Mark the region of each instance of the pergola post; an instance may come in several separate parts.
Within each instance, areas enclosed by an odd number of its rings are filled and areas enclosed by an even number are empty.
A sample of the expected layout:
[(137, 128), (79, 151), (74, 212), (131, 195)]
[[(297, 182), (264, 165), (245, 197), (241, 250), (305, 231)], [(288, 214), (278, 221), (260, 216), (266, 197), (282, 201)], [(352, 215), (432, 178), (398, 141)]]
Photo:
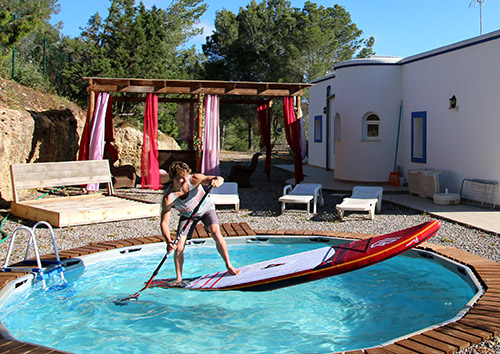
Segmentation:
[(95, 91), (90, 91), (89, 96), (89, 125), (93, 120), (93, 119), (95, 108), (95, 98), (96, 94)]
[[(267, 114), (267, 132), (269, 137), (269, 141), (271, 142), (272, 136), (272, 113), (273, 99), (271, 99), (270, 101), (269, 99)], [(269, 173), (267, 175), (267, 180), (270, 181), (271, 179), (271, 169), (269, 169)], [(273, 146), (270, 143), (270, 148), (272, 152), (271, 146)], [(267, 150), (266, 152), (266, 160), (267, 158)], [(271, 153), (270, 151), (269, 154)]]
[[(197, 137), (202, 140), (203, 129), (203, 96), (202, 94), (198, 94), (198, 108), (197, 117), (198, 115), (196, 131), (197, 129)], [(195, 172), (201, 172), (202, 152), (202, 146), (200, 150), (196, 156), (196, 167), (197, 171)]]

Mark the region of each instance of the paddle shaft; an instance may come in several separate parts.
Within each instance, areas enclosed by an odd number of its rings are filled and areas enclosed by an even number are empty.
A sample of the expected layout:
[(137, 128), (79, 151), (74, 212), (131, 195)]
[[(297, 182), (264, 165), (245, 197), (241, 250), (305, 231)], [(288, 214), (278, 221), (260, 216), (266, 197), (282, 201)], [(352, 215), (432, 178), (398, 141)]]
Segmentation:
[[(181, 236), (185, 231), (188, 225), (191, 224), (196, 214), (204, 201), (212, 189), (212, 185), (210, 185), (205, 193), (202, 197), (199, 202), (196, 206), (191, 215), (178, 234), (173, 242), (174, 246), (176, 246)], [(143, 288), (137, 292), (121, 300), (121, 302), (129, 300), (134, 298), (138, 298), (139, 294), (150, 286), (153, 280), (158, 273), (161, 268), (166, 260), (168, 256), (168, 251), (162, 259), (149, 280)]]

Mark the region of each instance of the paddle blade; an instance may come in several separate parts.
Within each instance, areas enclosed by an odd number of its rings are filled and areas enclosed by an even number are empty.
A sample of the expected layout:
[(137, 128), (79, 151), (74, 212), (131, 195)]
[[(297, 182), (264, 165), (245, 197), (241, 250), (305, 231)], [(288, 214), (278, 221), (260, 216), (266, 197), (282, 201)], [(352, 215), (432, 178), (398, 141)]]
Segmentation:
[(123, 306), (127, 305), (129, 301), (137, 301), (139, 296), (139, 292), (136, 293), (131, 295), (130, 295), (127, 297), (113, 301), (114, 304), (118, 306)]

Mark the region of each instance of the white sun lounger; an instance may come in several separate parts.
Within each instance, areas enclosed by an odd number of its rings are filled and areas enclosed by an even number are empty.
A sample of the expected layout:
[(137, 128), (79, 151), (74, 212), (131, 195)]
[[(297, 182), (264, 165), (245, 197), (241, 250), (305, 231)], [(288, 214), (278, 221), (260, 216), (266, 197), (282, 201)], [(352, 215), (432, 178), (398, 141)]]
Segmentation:
[(376, 187), (354, 186), (352, 196), (348, 198), (344, 198), (341, 204), (337, 204), (336, 208), (340, 219), (342, 220), (345, 211), (368, 211), (371, 220), (374, 220), (375, 212), (380, 213), (381, 211), (383, 188), (381, 187)]
[(212, 188), (209, 196), (212, 201), (215, 205), (235, 205), (236, 212), (239, 212), (240, 202), (238, 191), (238, 184), (235, 182), (224, 182), (220, 187), (216, 188)]
[(278, 199), (282, 204), (281, 211), (284, 212), (287, 204), (307, 204), (307, 214), (309, 215), (310, 211), (310, 207), (311, 201), (313, 206), (313, 213), (317, 213), (317, 205), (319, 202), (322, 207), (324, 203), (324, 200), (322, 194), (322, 184), (305, 183), (301, 183), (296, 185), (292, 190), (292, 185), (286, 185), (283, 190), (283, 196)]

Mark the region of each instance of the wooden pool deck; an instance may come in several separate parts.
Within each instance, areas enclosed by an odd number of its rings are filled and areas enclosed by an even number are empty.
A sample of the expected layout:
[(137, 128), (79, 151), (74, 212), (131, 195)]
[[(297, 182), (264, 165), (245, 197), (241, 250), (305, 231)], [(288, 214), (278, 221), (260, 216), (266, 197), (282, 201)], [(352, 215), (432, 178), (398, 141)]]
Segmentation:
[[(384, 354), (388, 353), (401, 354), (419, 353), (424, 354), (433, 354), (454, 353), (461, 350), (500, 334), (500, 264), (455, 248), (433, 244), (426, 242), (416, 248), (431, 251), (469, 267), (473, 270), (485, 289), (485, 293), (464, 317), (456, 321), (419, 334), (413, 335), (384, 346), (345, 352), (349, 354)], [(339, 232), (283, 230), (252, 230), (247, 223), (220, 224), (222, 233), (225, 237), (263, 235), (327, 236), (339, 238), (360, 239), (375, 236), (367, 234)], [(165, 242), (161, 236), (150, 236), (114, 241), (94, 243), (86, 246), (59, 252), (60, 259), (69, 259), (117, 248), (160, 242)], [(8, 338), (4, 338), (0, 333), (0, 353), (35, 354), (62, 353), (66, 352)], [(0, 288), (20, 277), (26, 273), (0, 273)], [(202, 225), (198, 225), (192, 238), (204, 238), (210, 237)], [(53, 259), (54, 255), (44, 255), (42, 259)]]

